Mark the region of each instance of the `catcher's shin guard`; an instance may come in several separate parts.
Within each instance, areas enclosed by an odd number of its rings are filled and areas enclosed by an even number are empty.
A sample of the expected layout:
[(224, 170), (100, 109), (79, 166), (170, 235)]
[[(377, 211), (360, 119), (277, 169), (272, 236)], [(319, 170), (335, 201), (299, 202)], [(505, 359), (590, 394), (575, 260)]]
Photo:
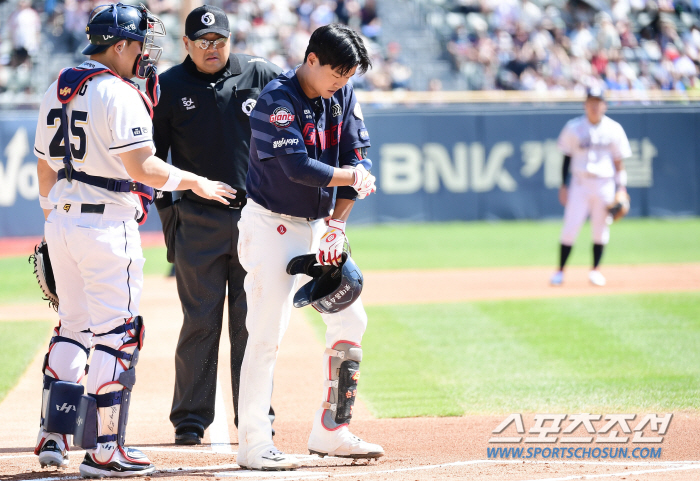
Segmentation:
[(359, 365), (362, 359), (362, 350), (360, 345), (347, 341), (338, 341), (330, 348), (325, 350), (324, 357), (324, 370), (326, 370), (326, 379), (324, 385), (327, 389), (324, 402), (321, 404), (324, 409), (321, 419), (325, 429), (334, 430), (350, 423), (357, 392), (357, 386), (360, 375)]
[[(85, 449), (94, 450), (91, 454), (97, 463), (109, 463), (117, 449), (123, 448), (125, 441), (125, 435), (132, 390), (135, 383), (135, 367), (138, 362), (140, 349), (142, 349), (145, 331), (142, 318), (138, 315), (132, 321), (104, 335), (125, 334), (123, 344), (117, 349), (101, 344), (96, 345), (95, 350), (114, 358), (116, 375), (106, 383), (101, 379), (95, 393), (90, 393), (81, 400), (77, 423), (76, 443)], [(93, 360), (93, 367), (97, 363)]]
[(62, 381), (53, 381), (49, 387), (46, 399), (47, 399), (42, 420), (42, 427), (44, 431), (51, 433), (66, 434), (73, 434), (75, 429), (77, 409), (84, 391), (82, 384)]
[(61, 449), (67, 451), (69, 442), (69, 437), (74, 431), (78, 406), (84, 391), (81, 381), (86, 369), (86, 365), (89, 354), (92, 334), (69, 331), (59, 325), (54, 330), (42, 369), (44, 380), (43, 384), (40, 429), (34, 454), (40, 455), (45, 443), (51, 434), (62, 445)]

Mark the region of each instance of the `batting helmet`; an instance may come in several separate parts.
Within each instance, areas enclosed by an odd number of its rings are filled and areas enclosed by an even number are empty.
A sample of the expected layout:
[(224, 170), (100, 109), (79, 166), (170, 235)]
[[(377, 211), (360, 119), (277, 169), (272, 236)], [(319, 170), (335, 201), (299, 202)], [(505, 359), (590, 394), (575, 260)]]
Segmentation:
[(298, 308), (311, 304), (318, 312), (331, 314), (344, 310), (359, 298), (363, 285), (363, 277), (359, 268), (348, 254), (344, 252), (342, 264), (338, 267), (316, 265), (316, 254), (309, 254), (295, 257), (289, 263), (286, 270), (289, 275), (305, 274), (313, 279), (298, 290), (293, 299), (293, 305)]
[(150, 66), (156, 63), (162, 54), (162, 48), (154, 44), (154, 37), (166, 35), (165, 28), (161, 20), (154, 15), (142, 4), (135, 6), (118, 3), (97, 6), (90, 14), (88, 23), (86, 27), (86, 33), (90, 44), (81, 51), (85, 55), (91, 55), (103, 52), (110, 46), (124, 39), (139, 41), (143, 44), (142, 53), (138, 60), (138, 71), (133, 72), (140, 78), (147, 78), (151, 72)]

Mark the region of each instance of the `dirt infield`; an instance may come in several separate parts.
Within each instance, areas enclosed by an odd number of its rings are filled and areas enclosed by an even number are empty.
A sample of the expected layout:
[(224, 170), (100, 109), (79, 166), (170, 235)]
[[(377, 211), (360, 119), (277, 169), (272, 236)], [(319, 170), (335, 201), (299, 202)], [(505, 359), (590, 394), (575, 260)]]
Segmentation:
[[(676, 412), (661, 445), (626, 443), (630, 458), (602, 459), (487, 459), (487, 448), (502, 446), (488, 443), (493, 431), (508, 415), (447, 418), (375, 419), (360, 397), (353, 421), (353, 432), (383, 446), (388, 454), (378, 462), (352, 464), (347, 460), (306, 456), (306, 440), (311, 428), (311, 416), (321, 399), (321, 345), (299, 311), (295, 312), (280, 350), (276, 372), (273, 404), (277, 413), (275, 443), (282, 450), (303, 455), (304, 467), (296, 472), (262, 473), (242, 470), (235, 464), (236, 438), (226, 357), (227, 339), (222, 339), (216, 419), (204, 437), (205, 444), (194, 449), (173, 446), (173, 428), (168, 419), (174, 380), (174, 352), (182, 316), (173, 280), (148, 276), (141, 309), (148, 326), (147, 342), (138, 367), (138, 381), (132, 402), (127, 443), (144, 449), (160, 470), (151, 478), (166, 479), (220, 479), (233, 477), (255, 479), (316, 479), (333, 477), (359, 479), (474, 479), (495, 480), (594, 479), (684, 480), (700, 478), (700, 412)], [(700, 291), (700, 264), (663, 266), (605, 267), (608, 284), (605, 288), (589, 287), (585, 269), (569, 268), (565, 285), (554, 289), (546, 284), (551, 271), (543, 268), (401, 272), (367, 272), (363, 298), (366, 304), (418, 302), (448, 302), (468, 300), (591, 295), (642, 292)], [(42, 354), (36, 357), (16, 387), (0, 405), (0, 479), (76, 479), (81, 452), (73, 452), (68, 470), (40, 469), (33, 452), (40, 404)], [(0, 305), (0, 320), (37, 319), (56, 320), (55, 313), (43, 305)], [(645, 459), (631, 457), (633, 447), (663, 448), (661, 458)], [(564, 447), (560, 444), (551, 445), (519, 443), (502, 447)], [(523, 416), (526, 429), (533, 426), (532, 414)], [(590, 449), (603, 444), (575, 445)]]

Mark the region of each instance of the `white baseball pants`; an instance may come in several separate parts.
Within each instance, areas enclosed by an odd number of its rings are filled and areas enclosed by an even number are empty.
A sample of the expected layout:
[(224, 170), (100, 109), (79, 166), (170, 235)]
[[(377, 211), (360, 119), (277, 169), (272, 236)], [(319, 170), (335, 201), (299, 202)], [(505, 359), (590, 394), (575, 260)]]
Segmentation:
[(593, 243), (606, 245), (609, 240), (611, 219), (606, 207), (613, 202), (615, 193), (615, 184), (613, 178), (605, 178), (593, 177), (589, 178), (575, 176), (572, 180), (568, 190), (568, 197), (564, 213), (564, 221), (560, 238), (561, 244), (572, 246), (575, 242), (581, 228), (586, 220), (590, 216), (592, 236)]
[[(143, 257), (134, 208), (115, 205), (105, 205), (105, 214), (81, 213), (81, 205), (73, 203), (67, 209), (62, 205), (50, 214), (45, 224), (45, 234), (59, 298), (59, 310), (60, 325), (53, 334), (76, 342), (57, 341), (50, 346), (45, 375), (61, 381), (81, 382), (90, 349), (99, 344), (118, 350), (130, 336), (126, 334), (102, 335), (124, 324), (138, 314), (143, 282)], [(88, 393), (97, 393), (100, 388), (118, 379), (125, 366), (115, 356), (101, 351), (94, 351), (86, 385)], [(50, 435), (65, 449), (66, 436), (57, 436), (40, 429), (37, 450)], [(104, 453), (100, 449), (104, 444), (92, 453), (99, 462), (108, 462), (114, 453), (114, 446)], [(43, 409), (48, 409), (44, 398)], [(114, 424), (114, 434), (118, 426)]]
[[(317, 252), (321, 236), (326, 230), (324, 219), (312, 220), (276, 214), (248, 199), (247, 205), (243, 208), (239, 228), (238, 254), (241, 264), (247, 272), (244, 284), (247, 298), (248, 310), (246, 324), (249, 335), (241, 371), (239, 402), (239, 443), (238, 462), (250, 462), (267, 448), (272, 447), (271, 425), (268, 415), (272, 390), (273, 376), (279, 345), (288, 326), (291, 313), (293, 297), (298, 287), (311, 279), (304, 275), (291, 276), (286, 273), (286, 266), (293, 257)], [(359, 298), (351, 307), (336, 314), (323, 314), (323, 319), (327, 326), (326, 337), (326, 347), (332, 347), (337, 341), (342, 340), (360, 344), (368, 321), (360, 298)], [(323, 386), (319, 377), (319, 393)], [(322, 399), (319, 395), (319, 405)]]
[(80, 213), (81, 204), (71, 204), (67, 213), (61, 205), (50, 214), (45, 224), (45, 236), (56, 281), (57, 292), (59, 299), (59, 316), (63, 327), (75, 332), (89, 329), (96, 334), (107, 332), (120, 325), (127, 319), (137, 315), (143, 286), (143, 267), (145, 260), (143, 256), (137, 223), (134, 219), (135, 208), (107, 204), (104, 214)]

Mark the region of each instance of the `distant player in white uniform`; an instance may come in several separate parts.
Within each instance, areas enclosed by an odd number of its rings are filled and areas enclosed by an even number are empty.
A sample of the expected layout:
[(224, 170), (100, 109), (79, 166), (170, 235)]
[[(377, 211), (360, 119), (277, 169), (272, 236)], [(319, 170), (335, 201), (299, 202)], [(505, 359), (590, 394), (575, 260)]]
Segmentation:
[[(45, 233), (56, 282), (60, 319), (45, 359), (41, 422), (36, 450), (41, 466), (67, 467), (69, 436), (75, 434), (75, 443), (87, 449), (79, 471), (85, 477), (117, 477), (147, 475), (156, 469), (141, 451), (124, 446), (127, 418), (139, 352), (143, 345), (145, 329), (139, 312), (144, 262), (136, 220), (143, 221), (153, 194), (151, 186), (167, 191), (192, 189), (198, 195), (228, 204), (224, 197), (233, 198), (233, 188), (175, 168), (154, 157), (151, 117), (153, 102), (157, 102), (157, 78), (154, 65), (162, 51), (153, 42), (154, 36), (166, 33), (161, 22), (143, 7), (109, 4), (93, 10), (86, 30), (91, 42), (82, 52), (91, 58), (78, 67), (64, 70), (46, 93), (41, 105), (34, 149), (38, 159), (40, 202), (46, 218)], [(152, 95), (145, 97), (128, 79), (135, 75), (145, 79)], [(86, 373), (87, 357), (95, 347), (86, 383), (87, 397), (80, 382)]]
[(559, 201), (565, 206), (564, 223), (560, 238), (560, 259), (559, 270), (554, 273), (550, 281), (552, 285), (562, 285), (564, 277), (563, 271), (573, 245), (584, 222), (590, 217), (593, 245), (593, 266), (589, 274), (589, 281), (596, 286), (605, 286), (606, 279), (598, 269), (605, 245), (609, 242), (611, 218), (607, 208), (613, 201), (617, 190), (626, 190), (627, 178), (623, 160), (631, 156), (631, 149), (626, 135), (621, 125), (605, 115), (607, 107), (602, 89), (592, 88), (587, 91), (587, 98), (584, 105), (585, 115), (570, 120), (565, 126), (558, 139), (558, 146), (565, 155), (562, 172), (563, 180), (559, 192)]

